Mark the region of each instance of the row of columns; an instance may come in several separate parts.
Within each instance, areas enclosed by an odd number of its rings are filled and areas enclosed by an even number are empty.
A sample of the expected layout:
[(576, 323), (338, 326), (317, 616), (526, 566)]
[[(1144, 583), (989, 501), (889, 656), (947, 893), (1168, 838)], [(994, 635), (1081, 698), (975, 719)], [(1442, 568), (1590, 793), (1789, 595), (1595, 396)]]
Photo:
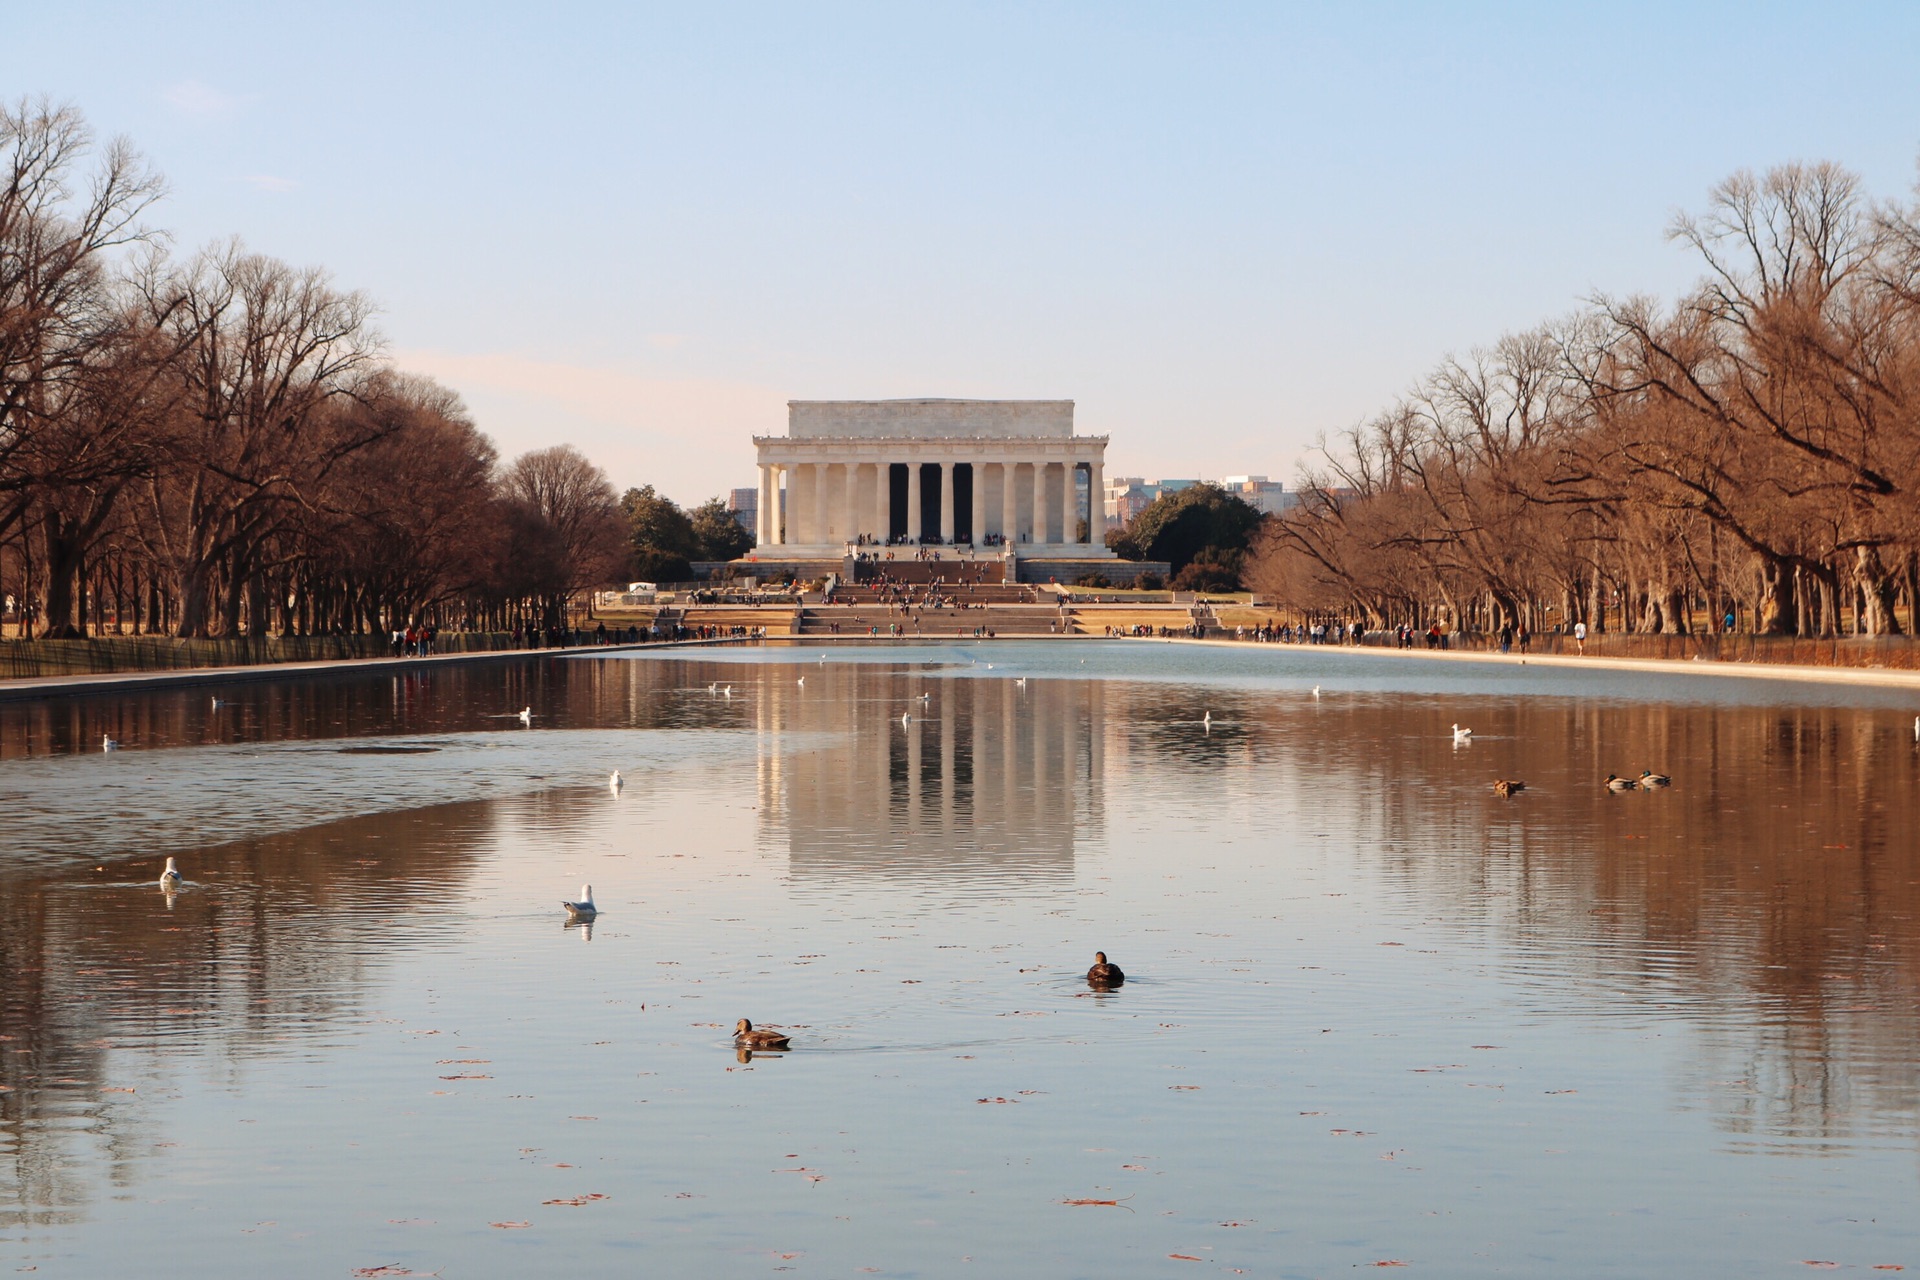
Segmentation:
[[(860, 534), (884, 541), (891, 529), (891, 464), (887, 463), (761, 463), (755, 538), (759, 547), (836, 544), (855, 541)], [(1031, 519), (1026, 530), (1030, 542), (1045, 543), (1057, 513), (1063, 526), (1060, 544), (1076, 544), (1072, 522), (1077, 514), (1073, 472), (1083, 465), (1088, 469), (1089, 515), (1085, 545), (1104, 546), (1105, 534), (1103, 464), (1098, 461), (1060, 463), (1061, 473), (1056, 481), (1052, 463), (1009, 460), (994, 462), (968, 460), (973, 476), (970, 531), (976, 546), (993, 533), (1012, 543), (1019, 539), (1019, 493), (1023, 486), (1031, 493)], [(940, 516), (938, 534), (943, 543), (951, 544), (957, 529), (954, 474), (958, 461), (926, 462), (939, 467)], [(925, 524), (919, 460), (908, 465), (906, 526), (909, 538), (918, 538)], [(1000, 528), (988, 528), (987, 466), (1001, 467)], [(873, 476), (873, 505), (863, 514), (859, 497), (865, 474)], [(788, 475), (783, 529), (781, 474)], [(839, 481), (838, 504), (833, 501), (835, 471)]]

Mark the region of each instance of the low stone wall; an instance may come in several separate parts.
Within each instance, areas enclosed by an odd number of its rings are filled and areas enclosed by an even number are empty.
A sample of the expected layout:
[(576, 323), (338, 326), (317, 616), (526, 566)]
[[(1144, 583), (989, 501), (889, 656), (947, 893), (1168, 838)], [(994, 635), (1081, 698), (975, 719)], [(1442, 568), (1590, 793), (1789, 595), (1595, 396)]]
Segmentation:
[[(1583, 653), (1591, 657), (1680, 660), (1920, 670), (1920, 643), (1910, 637), (1841, 637), (1826, 639), (1740, 635), (1663, 635), (1605, 633), (1588, 636)], [(1572, 657), (1583, 652), (1571, 635), (1549, 634), (1532, 636), (1528, 652)], [(1474, 635), (1448, 637), (1448, 649), (1459, 652), (1499, 652), (1498, 639)], [(1395, 642), (1392, 633), (1368, 633), (1365, 644), (1392, 647)], [(1414, 648), (1425, 648), (1425, 635), (1415, 634)]]
[[(0, 679), (350, 660), (393, 656), (390, 638), (377, 635), (339, 636), (282, 636), (259, 638), (182, 639), (167, 637), (101, 637), (88, 639), (11, 641), (0, 643)], [(435, 642), (436, 653), (492, 652), (513, 649), (512, 637), (505, 633), (440, 633)]]
[(1131, 561), (1114, 559), (1028, 558), (1022, 556), (1017, 559), (1018, 580), (1023, 583), (1044, 583), (1055, 581), (1062, 585), (1072, 585), (1082, 578), (1097, 573), (1103, 575), (1115, 587), (1130, 587), (1142, 573), (1157, 573), (1163, 581), (1171, 576), (1170, 565), (1165, 562)]

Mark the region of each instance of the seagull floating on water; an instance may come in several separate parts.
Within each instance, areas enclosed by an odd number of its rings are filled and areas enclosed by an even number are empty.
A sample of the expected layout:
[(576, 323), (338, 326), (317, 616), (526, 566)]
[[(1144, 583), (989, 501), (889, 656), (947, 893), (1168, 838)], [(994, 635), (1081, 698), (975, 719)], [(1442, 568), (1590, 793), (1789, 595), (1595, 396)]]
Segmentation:
[(1452, 735), (1454, 743), (1464, 743), (1470, 741), (1474, 731), (1470, 728), (1464, 728), (1456, 723), (1452, 727)]
[(530, 707), (526, 707), (519, 713), (517, 718), (525, 725), (530, 725), (532, 716)]
[(799, 677), (797, 683), (799, 688), (804, 688), (805, 681), (805, 677)]
[(121, 743), (113, 738), (109, 735), (103, 734), (102, 739), (102, 751), (112, 751), (120, 749)]
[(1211, 720), (1211, 716), (1210, 709), (1204, 713), (1202, 722), (1203, 726), (1210, 728)]
[(219, 697), (215, 696), (211, 698), (211, 708), (217, 710), (222, 706), (222, 701)]
[(1321, 687), (1317, 685), (1313, 687), (1311, 692), (1313, 697), (1317, 699), (1321, 696)]
[(723, 696), (730, 699), (732, 695), (732, 690), (731, 685), (726, 685), (723, 690)]
[(609, 788), (616, 796), (621, 790), (624, 785), (624, 781), (619, 771), (615, 770), (611, 774), (608, 782)]
[(910, 713), (904, 713), (901, 717), (901, 724), (905, 727), (909, 726), (912, 722), (912, 717)]
[(165, 865), (158, 882), (162, 888), (167, 889), (177, 888), (182, 882), (182, 877), (176, 866), (175, 857), (168, 856)]
[(1015, 682), (1016, 686), (1019, 687), (1024, 688), (1027, 683), (1026, 677), (1018, 677)]
[(597, 914), (597, 909), (593, 901), (590, 883), (582, 886), (580, 901), (561, 901), (570, 919), (587, 920), (593, 919)]
[(717, 694), (719, 691), (719, 686), (717, 682), (709, 683), (708, 690), (709, 694)]

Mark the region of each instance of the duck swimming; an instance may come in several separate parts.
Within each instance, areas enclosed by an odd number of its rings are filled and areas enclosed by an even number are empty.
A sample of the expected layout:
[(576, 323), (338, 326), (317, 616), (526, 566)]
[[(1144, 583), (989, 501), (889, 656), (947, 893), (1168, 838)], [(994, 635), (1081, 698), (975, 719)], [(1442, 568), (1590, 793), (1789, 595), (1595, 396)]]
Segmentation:
[(1639, 784), (1632, 778), (1622, 778), (1610, 773), (1605, 781), (1605, 786), (1611, 791), (1623, 791), (1637, 789)]
[(1470, 728), (1464, 728), (1456, 723), (1452, 727), (1452, 738), (1455, 743), (1464, 743), (1470, 741), (1474, 731)]
[(789, 1048), (790, 1037), (775, 1031), (763, 1029), (756, 1030), (749, 1020), (742, 1018), (736, 1025), (734, 1041), (736, 1047), (761, 1050), (783, 1050)]
[(1510, 797), (1526, 788), (1526, 783), (1520, 780), (1503, 779), (1495, 781), (1492, 785), (1493, 790), (1502, 797)]
[(166, 860), (165, 866), (159, 878), (158, 882), (163, 889), (176, 889), (182, 882), (182, 877), (176, 866), (175, 858), (170, 856)]
[(1095, 962), (1086, 973), (1087, 981), (1096, 986), (1117, 986), (1125, 982), (1125, 975), (1119, 966), (1110, 963), (1103, 950), (1095, 954)]
[(582, 896), (580, 901), (561, 901), (570, 919), (583, 920), (591, 920), (597, 916), (597, 908), (593, 900), (590, 883), (582, 886)]
[(615, 770), (610, 776), (608, 783), (610, 791), (616, 795), (620, 792), (624, 785), (624, 781), (619, 771)]
[(1641, 787), (1650, 789), (1670, 786), (1672, 782), (1671, 776), (1644, 770), (1638, 781)]

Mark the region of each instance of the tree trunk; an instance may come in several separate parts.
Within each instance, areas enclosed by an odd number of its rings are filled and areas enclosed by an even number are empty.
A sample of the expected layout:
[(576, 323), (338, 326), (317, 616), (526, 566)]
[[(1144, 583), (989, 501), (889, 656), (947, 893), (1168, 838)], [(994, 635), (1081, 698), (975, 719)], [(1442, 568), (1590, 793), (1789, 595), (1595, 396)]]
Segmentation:
[(1759, 568), (1760, 594), (1754, 620), (1754, 630), (1757, 635), (1787, 635), (1800, 633), (1798, 594), (1796, 590), (1796, 569), (1781, 558), (1762, 555)]
[(1868, 635), (1899, 635), (1900, 628), (1895, 607), (1895, 586), (1892, 574), (1887, 570), (1876, 548), (1862, 547), (1856, 549), (1853, 568), (1854, 579), (1859, 593), (1861, 629)]

